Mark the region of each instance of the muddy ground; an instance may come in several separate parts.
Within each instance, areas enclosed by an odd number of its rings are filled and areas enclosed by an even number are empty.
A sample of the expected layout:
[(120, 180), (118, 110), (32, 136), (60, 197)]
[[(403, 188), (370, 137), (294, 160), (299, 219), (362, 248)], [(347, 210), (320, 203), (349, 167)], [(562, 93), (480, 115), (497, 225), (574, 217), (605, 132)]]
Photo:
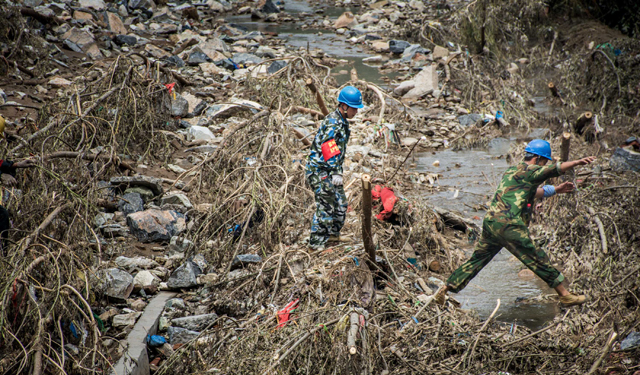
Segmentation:
[[(132, 356), (127, 336), (159, 290), (176, 292), (162, 313), (147, 355), (153, 373), (494, 374), (640, 374), (640, 193), (640, 154), (624, 140), (640, 134), (640, 42), (581, 13), (560, 13), (542, 3), (524, 0), (503, 4), (487, 1), (283, 2), (128, 2), (27, 0), (21, 3), (2, 2), (0, 22), (0, 114), (8, 121), (0, 148), (3, 160), (21, 161), (16, 186), (3, 185), (3, 204), (11, 215), (12, 227), (3, 246), (0, 371), (8, 374), (119, 373), (147, 366)], [(486, 210), (504, 169), (523, 158), (524, 144), (534, 138), (548, 138), (558, 159), (563, 137), (570, 137), (569, 160), (595, 154), (597, 161), (559, 179), (574, 181), (578, 191), (542, 201), (530, 229), (535, 241), (569, 279), (568, 288), (590, 298), (583, 307), (562, 308), (553, 293), (504, 250), (462, 293), (452, 294), (444, 307), (433, 303), (433, 293), (472, 252)], [(365, 108), (352, 120), (344, 182), (350, 205), (343, 233), (352, 241), (313, 253), (306, 244), (315, 204), (303, 173), (309, 142), (324, 115), (335, 108), (337, 92), (348, 83), (363, 91)], [(376, 261), (369, 262), (363, 239), (363, 175), (394, 190), (399, 199), (390, 222), (371, 218)], [(281, 312), (293, 302), (297, 308), (286, 318)]]

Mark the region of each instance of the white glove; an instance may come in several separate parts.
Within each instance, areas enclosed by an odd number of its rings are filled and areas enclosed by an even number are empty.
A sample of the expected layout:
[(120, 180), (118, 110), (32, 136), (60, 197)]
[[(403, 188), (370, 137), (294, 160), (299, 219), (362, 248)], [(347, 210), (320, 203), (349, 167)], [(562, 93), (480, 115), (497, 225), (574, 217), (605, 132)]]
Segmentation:
[(332, 175), (332, 184), (338, 186), (342, 186), (343, 184), (343, 178), (341, 174), (334, 174), (336, 175)]

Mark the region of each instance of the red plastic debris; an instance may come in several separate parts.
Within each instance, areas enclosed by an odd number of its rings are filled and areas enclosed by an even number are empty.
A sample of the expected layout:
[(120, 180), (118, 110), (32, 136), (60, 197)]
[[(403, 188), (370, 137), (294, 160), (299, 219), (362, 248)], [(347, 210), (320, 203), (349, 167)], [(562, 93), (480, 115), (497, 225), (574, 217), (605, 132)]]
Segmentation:
[(299, 298), (298, 298), (286, 305), (282, 310), (277, 312), (278, 324), (277, 328), (281, 328), (284, 327), (289, 320), (290, 315), (296, 308), (299, 302)]

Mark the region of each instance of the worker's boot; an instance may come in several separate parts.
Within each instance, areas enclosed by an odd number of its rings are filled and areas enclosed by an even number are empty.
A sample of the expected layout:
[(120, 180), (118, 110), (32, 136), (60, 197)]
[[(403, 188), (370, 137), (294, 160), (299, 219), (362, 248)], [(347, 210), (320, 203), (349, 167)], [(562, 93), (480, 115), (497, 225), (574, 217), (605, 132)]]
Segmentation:
[(445, 304), (446, 299), (446, 295), (447, 289), (444, 287), (440, 287), (439, 289), (434, 296), (434, 301), (438, 304), (444, 306)]
[(352, 242), (352, 239), (348, 237), (344, 236), (339, 236), (341, 235), (336, 236), (332, 235), (333, 236), (330, 236), (327, 242), (330, 243), (345, 243)]
[(559, 299), (563, 306), (567, 307), (576, 305), (580, 305), (586, 302), (586, 297), (583, 295), (578, 295), (574, 294), (570, 294), (565, 296), (561, 296)]

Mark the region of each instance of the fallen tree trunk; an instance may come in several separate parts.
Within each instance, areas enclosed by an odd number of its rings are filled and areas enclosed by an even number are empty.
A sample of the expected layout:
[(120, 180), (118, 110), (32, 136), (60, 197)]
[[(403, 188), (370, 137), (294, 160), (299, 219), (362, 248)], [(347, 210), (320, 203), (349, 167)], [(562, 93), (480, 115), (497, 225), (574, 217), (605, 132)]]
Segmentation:
[(445, 224), (450, 227), (461, 231), (466, 232), (469, 228), (477, 230), (479, 229), (478, 225), (473, 222), (472, 220), (464, 218), (456, 214), (451, 211), (438, 207), (434, 207), (434, 212), (439, 215)]

